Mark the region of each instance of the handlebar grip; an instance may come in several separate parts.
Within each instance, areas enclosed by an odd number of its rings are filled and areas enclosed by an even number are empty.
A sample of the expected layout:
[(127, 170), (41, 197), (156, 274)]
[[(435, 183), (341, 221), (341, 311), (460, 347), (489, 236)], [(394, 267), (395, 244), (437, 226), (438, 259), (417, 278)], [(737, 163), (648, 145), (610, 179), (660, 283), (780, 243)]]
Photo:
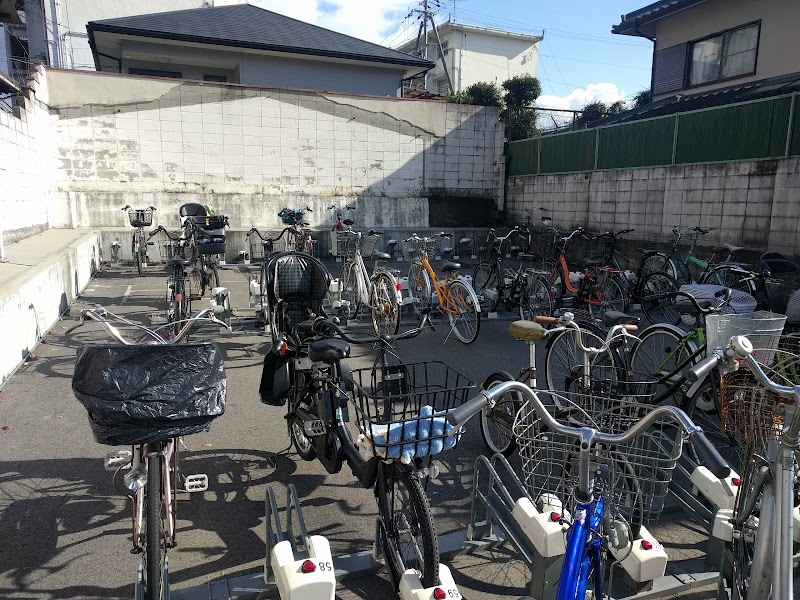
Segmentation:
[(692, 367), (685, 373), (685, 379), (691, 383), (694, 383), (699, 380), (703, 379), (708, 376), (711, 371), (718, 365), (718, 358), (715, 354), (707, 357)]
[(544, 316), (535, 316), (533, 319), (534, 322), (544, 325), (551, 325), (555, 324), (559, 321), (556, 317)]
[(702, 431), (694, 431), (689, 437), (692, 444), (700, 459), (701, 463), (713, 473), (717, 477), (721, 479), (730, 476), (731, 469), (729, 465), (707, 438)]
[(456, 408), (449, 411), (447, 415), (447, 420), (453, 427), (455, 431), (464, 424), (473, 416), (482, 410), (486, 406), (487, 398), (483, 394), (479, 394), (464, 404)]

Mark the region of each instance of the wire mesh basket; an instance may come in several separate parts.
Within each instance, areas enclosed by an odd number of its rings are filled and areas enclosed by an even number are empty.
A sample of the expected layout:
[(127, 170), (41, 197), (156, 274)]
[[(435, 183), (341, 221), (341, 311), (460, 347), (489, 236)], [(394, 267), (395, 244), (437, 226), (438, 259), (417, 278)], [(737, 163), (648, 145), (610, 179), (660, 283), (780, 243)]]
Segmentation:
[(416, 363), (357, 369), (352, 372), (354, 385), (353, 395), (358, 427), (363, 437), (362, 443), (369, 447), (376, 456), (386, 459), (399, 459), (406, 463), (416, 457), (432, 455), (453, 447), (457, 442), (461, 432), (451, 435), (452, 427), (446, 420), (449, 411), (463, 404), (475, 387), (474, 382), (439, 360)]
[[(612, 510), (628, 521), (651, 522), (657, 519), (663, 509), (672, 475), (682, 450), (682, 430), (666, 419), (657, 422), (632, 441), (612, 447), (596, 443), (591, 450), (590, 468), (595, 477), (595, 487), (602, 491)], [(578, 482), (579, 440), (556, 432), (546, 426), (530, 404), (526, 403), (517, 414), (514, 424), (514, 434), (519, 448), (525, 486), (532, 498), (538, 499), (547, 494), (554, 495), (567, 505), (573, 500), (573, 492)], [(540, 390), (539, 396), (545, 404), (552, 404), (551, 414), (560, 422), (576, 427), (587, 426), (606, 433), (623, 433), (654, 409), (652, 405), (638, 401), (637, 395), (618, 398), (573, 393), (562, 395)]]
[(291, 236), (287, 233), (282, 235), (282, 230), (272, 230), (264, 234), (263, 238), (256, 232), (250, 235), (249, 240), (250, 260), (253, 262), (262, 262), (268, 258), (270, 254), (276, 252), (290, 250), (288, 242)]
[[(771, 435), (781, 430), (784, 420), (784, 404), (793, 404), (793, 398), (785, 398), (763, 387), (750, 370), (745, 366), (740, 366), (736, 371), (721, 374), (720, 403), (722, 431), (746, 447), (753, 444), (758, 448), (764, 448)], [(779, 349), (771, 366), (761, 365), (764, 372), (775, 382), (784, 385), (794, 385), (800, 383), (800, 357), (796, 354)]]
[(501, 252), (501, 240), (493, 239), (480, 238), (478, 242), (475, 253), (478, 259), (482, 261), (490, 261)]
[(146, 209), (132, 209), (128, 210), (128, 215), (131, 226), (136, 227), (149, 227), (152, 225), (153, 217), (153, 209), (150, 208)]
[(560, 233), (553, 229), (540, 232), (534, 239), (535, 248), (531, 248), (531, 253), (536, 254), (544, 258), (549, 258), (555, 256), (555, 255), (560, 237)]
[(423, 253), (427, 254), (430, 257), (435, 257), (437, 246), (437, 239), (413, 238), (402, 243), (402, 250), (403, 260), (407, 262), (412, 262), (416, 260), (421, 260)]
[(743, 335), (747, 336), (755, 349), (753, 355), (756, 360), (763, 364), (770, 364), (773, 359), (787, 316), (765, 311), (757, 311), (750, 314), (726, 314), (708, 315), (705, 320), (706, 330), (706, 344), (709, 349), (727, 347), (732, 336)]
[(787, 306), (792, 295), (800, 289), (800, 272), (788, 272), (769, 276), (764, 280), (766, 292), (770, 309), (774, 312), (787, 314)]

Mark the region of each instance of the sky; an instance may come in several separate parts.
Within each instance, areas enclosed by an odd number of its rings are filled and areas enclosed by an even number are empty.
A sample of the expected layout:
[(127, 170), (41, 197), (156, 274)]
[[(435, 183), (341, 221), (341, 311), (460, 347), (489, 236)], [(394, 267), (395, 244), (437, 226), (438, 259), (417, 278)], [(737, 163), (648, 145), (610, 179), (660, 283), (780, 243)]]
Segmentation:
[[(536, 104), (541, 107), (578, 109), (594, 99), (609, 103), (620, 99), (628, 101), (638, 92), (649, 87), (653, 43), (643, 38), (610, 34), (611, 27), (620, 22), (620, 16), (649, 4), (652, 0), (615, 0), (608, 2), (593, 0), (429, 0), (431, 8), (438, 12), (437, 23), (450, 17), (460, 23), (540, 35), (544, 30), (544, 39), (539, 45), (538, 77), (542, 87), (542, 94)], [(248, 0), (251, 4), (326, 28), (390, 47), (396, 47), (405, 39), (416, 36), (418, 25), (417, 17), (407, 18), (411, 10), (419, 7), (420, 2), (405, 0)], [(214, 5), (238, 4), (245, 0), (215, 0)]]

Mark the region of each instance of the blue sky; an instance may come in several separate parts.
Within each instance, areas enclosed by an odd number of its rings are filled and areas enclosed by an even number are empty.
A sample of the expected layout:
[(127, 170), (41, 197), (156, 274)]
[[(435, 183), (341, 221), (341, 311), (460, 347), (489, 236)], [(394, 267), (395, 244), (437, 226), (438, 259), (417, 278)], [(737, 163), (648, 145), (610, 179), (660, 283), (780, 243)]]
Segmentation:
[[(538, 105), (560, 108), (577, 108), (594, 99), (610, 102), (621, 98), (629, 99), (640, 90), (649, 87), (652, 43), (642, 38), (612, 35), (609, 29), (620, 20), (620, 14), (631, 12), (648, 4), (648, 0), (615, 0), (609, 3), (589, 0), (430, 0), (431, 6), (440, 13), (437, 21), (454, 14), (456, 21), (468, 24), (539, 34), (544, 30), (545, 38), (539, 45), (538, 75), (543, 91)], [(417, 22), (405, 17), (420, 3), (404, 0), (249, 0), (252, 4), (327, 28), (385, 45), (396, 46), (407, 36), (416, 36)], [(237, 3), (243, 0), (216, 0), (216, 5)]]

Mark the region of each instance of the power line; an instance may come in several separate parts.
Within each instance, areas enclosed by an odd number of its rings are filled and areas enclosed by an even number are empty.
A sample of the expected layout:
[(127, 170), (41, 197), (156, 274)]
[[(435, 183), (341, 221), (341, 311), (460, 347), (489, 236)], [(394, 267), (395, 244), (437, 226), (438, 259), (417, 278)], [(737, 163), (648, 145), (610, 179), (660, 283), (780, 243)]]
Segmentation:
[(554, 59), (557, 58), (563, 60), (581, 62), (606, 66), (635, 69), (645, 70), (649, 71), (651, 67), (641, 67), (630, 65), (624, 65), (612, 63), (608, 63), (596, 61), (559, 56), (543, 54), (538, 55), (543, 56)]

